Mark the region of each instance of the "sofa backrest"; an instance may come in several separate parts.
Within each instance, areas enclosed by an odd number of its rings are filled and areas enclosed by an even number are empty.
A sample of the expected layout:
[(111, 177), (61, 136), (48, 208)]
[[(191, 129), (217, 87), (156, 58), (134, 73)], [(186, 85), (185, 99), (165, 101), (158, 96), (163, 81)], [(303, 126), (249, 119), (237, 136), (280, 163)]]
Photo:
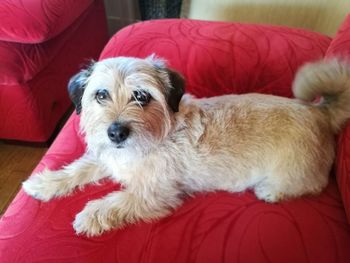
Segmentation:
[(227, 22), (214, 22), (183, 19), (171, 19), (167, 20), (157, 20), (138, 23), (125, 28), (117, 33), (110, 41), (102, 53), (101, 58), (117, 56), (128, 56), (145, 57), (153, 53), (168, 60), (171, 67), (183, 73), (187, 80), (187, 91), (198, 97), (203, 97), (234, 93), (238, 94), (252, 92), (266, 93), (284, 96), (292, 96), (290, 87), (296, 70), (303, 63), (323, 57), (331, 41), (329, 37), (317, 33), (301, 30), (275, 26), (246, 24)]

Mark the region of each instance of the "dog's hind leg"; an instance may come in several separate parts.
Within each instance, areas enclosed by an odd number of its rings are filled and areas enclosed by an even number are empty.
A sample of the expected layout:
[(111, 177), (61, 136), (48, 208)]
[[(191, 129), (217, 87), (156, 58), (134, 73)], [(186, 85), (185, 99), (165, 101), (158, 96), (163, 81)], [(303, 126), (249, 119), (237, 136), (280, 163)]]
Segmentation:
[(57, 171), (53, 171), (46, 169), (32, 176), (22, 184), (25, 192), (35, 198), (43, 201), (47, 201), (53, 198), (70, 194), (76, 187), (81, 187), (86, 184), (95, 182), (109, 175), (96, 164), (96, 163), (89, 155), (85, 154), (79, 159)]
[(265, 180), (267, 181), (263, 181), (254, 187), (254, 191), (258, 199), (271, 203), (277, 202), (282, 200), (285, 196), (282, 190), (275, 184), (267, 179)]
[(262, 180), (254, 186), (254, 191), (257, 197), (262, 200), (273, 203), (292, 198), (298, 197), (307, 194), (319, 194), (324, 189), (328, 182), (328, 169), (318, 169), (318, 167), (312, 170), (306, 161), (303, 166), (302, 162), (295, 162), (297, 165), (292, 162), (285, 161), (276, 167)]

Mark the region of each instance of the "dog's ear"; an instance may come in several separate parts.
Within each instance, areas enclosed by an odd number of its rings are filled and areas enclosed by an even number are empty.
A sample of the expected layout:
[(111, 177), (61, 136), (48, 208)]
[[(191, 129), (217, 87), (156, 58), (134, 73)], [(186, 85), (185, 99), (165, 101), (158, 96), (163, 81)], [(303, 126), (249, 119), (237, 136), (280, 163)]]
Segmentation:
[(82, 109), (81, 102), (84, 92), (85, 87), (88, 79), (91, 74), (92, 73), (95, 62), (93, 60), (88, 66), (87, 68), (81, 71), (72, 77), (69, 81), (68, 86), (68, 90), (69, 96), (72, 101), (74, 104), (77, 114), (80, 114)]
[(155, 68), (164, 72), (165, 71), (168, 75), (170, 83), (170, 85), (166, 99), (169, 106), (172, 110), (174, 112), (178, 112), (179, 108), (179, 104), (182, 97), (185, 91), (185, 80), (183, 76), (179, 73), (173, 69), (167, 68), (167, 64), (165, 60), (161, 58), (159, 58), (154, 54), (152, 54), (145, 59), (149, 61), (150, 61)]
[(166, 70), (168, 73), (169, 78), (171, 86), (167, 97), (167, 102), (169, 106), (172, 110), (174, 112), (178, 112), (179, 110), (179, 104), (183, 95), (185, 91), (185, 80), (183, 76), (175, 70), (167, 68)]

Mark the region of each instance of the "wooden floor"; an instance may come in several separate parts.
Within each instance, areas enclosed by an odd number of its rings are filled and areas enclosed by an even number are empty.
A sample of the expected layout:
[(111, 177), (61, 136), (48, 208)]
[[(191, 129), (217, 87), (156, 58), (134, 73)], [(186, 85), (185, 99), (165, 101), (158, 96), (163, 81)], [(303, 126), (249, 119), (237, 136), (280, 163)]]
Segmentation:
[(39, 162), (42, 157), (47, 150), (47, 148), (40, 148), (36, 147), (22, 146), (6, 144), (0, 142), (0, 216), (4, 213), (7, 207), (14, 197), (20, 188), (22, 182), (28, 177)]

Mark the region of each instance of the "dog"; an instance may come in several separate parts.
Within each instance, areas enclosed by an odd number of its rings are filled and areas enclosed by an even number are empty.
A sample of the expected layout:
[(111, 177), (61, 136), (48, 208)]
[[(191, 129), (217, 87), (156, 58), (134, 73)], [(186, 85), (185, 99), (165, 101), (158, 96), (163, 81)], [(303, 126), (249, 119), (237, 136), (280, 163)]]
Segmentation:
[(121, 184), (122, 190), (113, 192), (100, 199), (89, 201), (81, 212), (76, 215), (73, 226), (77, 234), (96, 236), (110, 230), (140, 221), (150, 221), (167, 216), (183, 202), (184, 196), (190, 196), (194, 193), (216, 191), (241, 192), (251, 188), (259, 199), (272, 203), (309, 194), (319, 194), (326, 186), (335, 155), (335, 136), (350, 117), (350, 67), (346, 62), (335, 59), (306, 64), (297, 72), (292, 88), (296, 99), (260, 94), (228, 95), (199, 99), (184, 93), (185, 81), (181, 74), (167, 67), (166, 61), (153, 55), (144, 59), (129, 57), (110, 58), (94, 63), (71, 78), (67, 88), (77, 111), (81, 116), (80, 125), (88, 147), (81, 158), (57, 171), (43, 170), (23, 183), (23, 190), (34, 198), (44, 201), (70, 194), (76, 189), (108, 177)]

